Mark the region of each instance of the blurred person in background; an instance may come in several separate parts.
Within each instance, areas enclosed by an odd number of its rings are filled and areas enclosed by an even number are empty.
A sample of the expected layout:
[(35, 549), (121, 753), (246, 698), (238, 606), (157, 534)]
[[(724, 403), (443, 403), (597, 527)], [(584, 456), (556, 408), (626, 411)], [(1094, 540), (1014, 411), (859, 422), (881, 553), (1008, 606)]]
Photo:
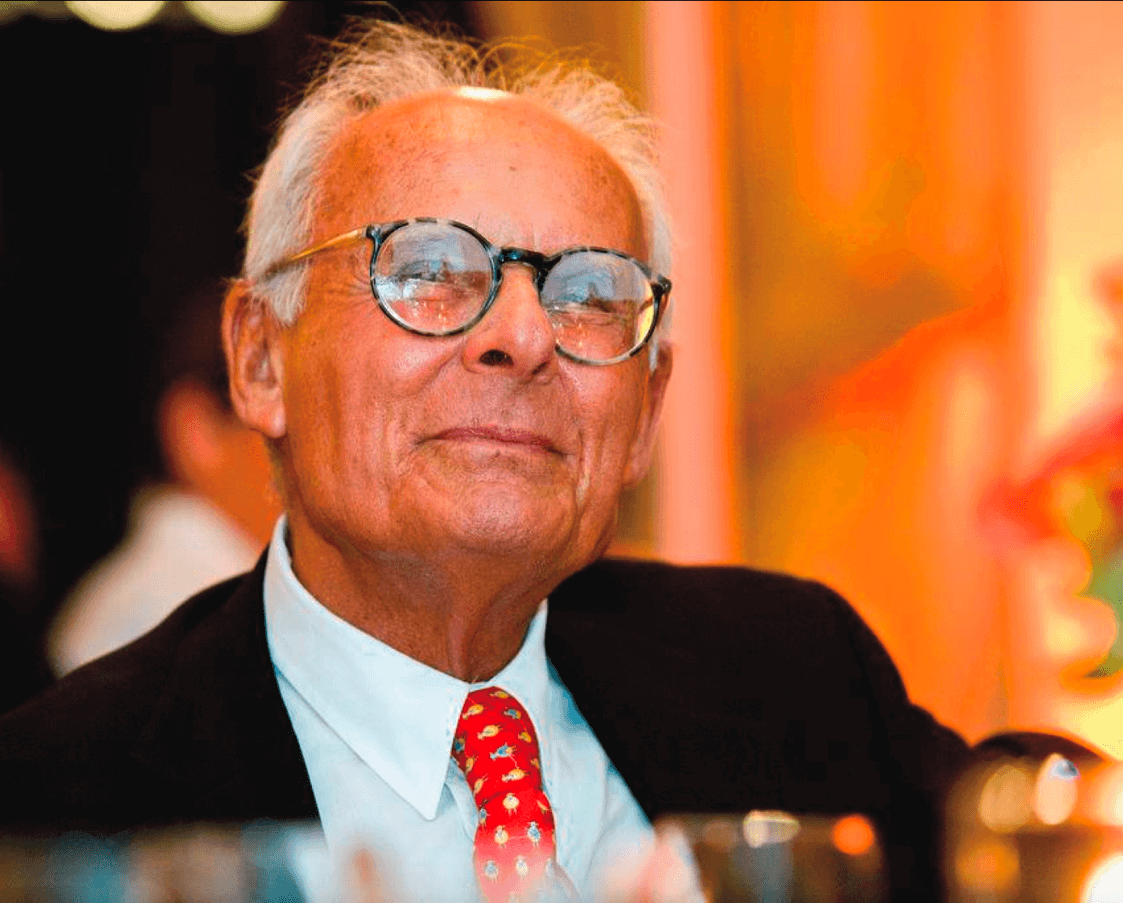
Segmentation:
[(223, 330), (233, 406), (240, 419), (269, 440), (285, 504), (267, 552), (250, 574), (200, 593), (137, 643), (78, 670), (0, 727), (0, 818), (11, 827), (107, 831), (197, 821), (317, 818), (331, 848), (370, 844), (402, 899), (508, 900), (544, 881), (565, 897), (594, 896), (618, 858), (648, 847), (652, 820), (671, 811), (865, 812), (882, 832), (896, 899), (939, 899), (937, 831), (942, 794), (964, 755), (963, 741), (909, 702), (892, 661), (848, 604), (824, 586), (772, 573), (605, 560), (621, 492), (641, 478), (650, 464), (673, 351), (659, 327), (669, 296), (670, 237), (660, 193), (652, 123), (613, 84), (583, 67), (530, 56), (519, 61), (400, 25), (378, 23), (342, 41), (283, 126), (251, 200), (245, 272), (226, 296)]
[(0, 712), (9, 710), (44, 688), (51, 681), (41, 646), (30, 622), (38, 574), (38, 548), (35, 509), (30, 491), (23, 476), (6, 453), (0, 448)]
[(230, 409), (220, 335), (223, 284), (217, 281), (199, 288), (179, 306), (165, 335), (158, 364), (161, 386), (153, 419), (167, 480), (141, 489), (132, 500), (129, 533), (120, 545), (84, 577), (57, 614), (48, 635), (48, 655), (52, 671), (58, 676), (127, 643), (154, 627), (187, 596), (251, 568), (265, 545), (280, 509), (272, 487), (269, 459), (259, 435), (245, 428)]

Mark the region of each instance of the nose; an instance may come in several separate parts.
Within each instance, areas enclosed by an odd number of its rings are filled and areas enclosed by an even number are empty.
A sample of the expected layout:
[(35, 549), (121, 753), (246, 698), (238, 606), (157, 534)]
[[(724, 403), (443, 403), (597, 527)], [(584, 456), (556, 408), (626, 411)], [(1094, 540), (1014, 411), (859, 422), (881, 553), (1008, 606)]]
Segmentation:
[(521, 381), (550, 378), (558, 366), (553, 328), (540, 302), (532, 268), (519, 263), (506, 263), (503, 269), (503, 277), (493, 304), (481, 322), (468, 332), (463, 350), (465, 368), (477, 372), (494, 373), (502, 371)]

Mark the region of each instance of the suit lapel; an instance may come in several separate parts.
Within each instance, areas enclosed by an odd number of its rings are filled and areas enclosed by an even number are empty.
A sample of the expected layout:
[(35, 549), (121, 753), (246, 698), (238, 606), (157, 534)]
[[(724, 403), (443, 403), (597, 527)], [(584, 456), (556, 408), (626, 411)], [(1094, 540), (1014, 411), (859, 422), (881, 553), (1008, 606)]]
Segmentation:
[(265, 637), (263, 591), (264, 555), (255, 570), (246, 576), (226, 600), (201, 616), (175, 648), (168, 680), (151, 717), (132, 751), (143, 767), (155, 773), (177, 799), (167, 801), (189, 815), (182, 820), (243, 821), (266, 817), (286, 820), (318, 817), (304, 761), (279, 692)]

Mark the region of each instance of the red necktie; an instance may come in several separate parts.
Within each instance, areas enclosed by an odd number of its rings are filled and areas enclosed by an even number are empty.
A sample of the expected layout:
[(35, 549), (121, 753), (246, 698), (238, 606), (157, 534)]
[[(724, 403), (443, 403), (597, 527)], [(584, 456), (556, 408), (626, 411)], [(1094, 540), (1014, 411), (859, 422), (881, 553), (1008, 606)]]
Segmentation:
[(475, 861), (477, 877), (486, 899), (492, 903), (531, 899), (552, 864), (556, 853), (554, 816), (542, 785), (539, 751), (535, 730), (524, 708), (514, 697), (499, 688), (489, 687), (470, 693), (461, 712), (451, 755), (467, 778), (478, 808), (479, 822), (475, 838)]

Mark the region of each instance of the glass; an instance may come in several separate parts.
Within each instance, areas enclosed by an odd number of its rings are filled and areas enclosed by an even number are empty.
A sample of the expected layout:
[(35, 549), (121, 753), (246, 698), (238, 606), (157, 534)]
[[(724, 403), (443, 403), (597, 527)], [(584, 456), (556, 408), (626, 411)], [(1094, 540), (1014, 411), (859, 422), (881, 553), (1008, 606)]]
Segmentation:
[[(156, 831), (100, 837), (77, 833), (54, 837), (0, 837), (0, 903), (393, 903), (420, 898), (401, 884), (392, 862), (357, 838), (330, 851), (318, 825), (307, 823), (273, 823), (268, 821), (239, 827), (198, 824)], [(579, 896), (561, 867), (549, 870), (541, 885), (523, 898), (524, 903), (580, 903)], [(436, 900), (481, 903), (474, 881), (470, 888), (450, 888)]]
[(53, 838), (33, 837), (7, 837), (0, 839), (0, 900), (4, 903), (328, 903), (374, 903), (368, 886), (355, 881), (351, 871), (339, 869), (340, 879), (330, 867), (320, 831), (312, 825), (264, 823), (237, 828), (198, 825), (163, 831), (100, 837), (76, 833)]
[(960, 778), (948, 802), (946, 861), (949, 903), (1115, 903), (1123, 899), (1123, 765), (1099, 758), (1059, 740), (1054, 748), (1030, 749), (1020, 755), (995, 755), (978, 762)]
[(651, 339), (669, 296), (671, 282), (624, 252), (598, 247), (573, 247), (550, 256), (524, 248), (495, 246), (471, 227), (451, 220), (419, 218), (360, 228), (298, 253), (266, 269), (265, 278), (312, 255), (369, 239), (373, 244), (369, 270), (371, 290), (384, 313), (401, 327), (417, 335), (440, 337), (464, 333), (482, 320), (494, 301), (503, 278), (503, 266), (511, 263), (532, 267), (540, 301), (553, 328), (558, 353), (575, 361), (595, 365), (617, 364), (636, 354)]
[(673, 816), (657, 822), (655, 849), (635, 898), (652, 903), (860, 903), (880, 903), (888, 898), (883, 854), (870, 821), (861, 815), (829, 816), (798, 816), (776, 811), (753, 811), (744, 816), (720, 815)]

